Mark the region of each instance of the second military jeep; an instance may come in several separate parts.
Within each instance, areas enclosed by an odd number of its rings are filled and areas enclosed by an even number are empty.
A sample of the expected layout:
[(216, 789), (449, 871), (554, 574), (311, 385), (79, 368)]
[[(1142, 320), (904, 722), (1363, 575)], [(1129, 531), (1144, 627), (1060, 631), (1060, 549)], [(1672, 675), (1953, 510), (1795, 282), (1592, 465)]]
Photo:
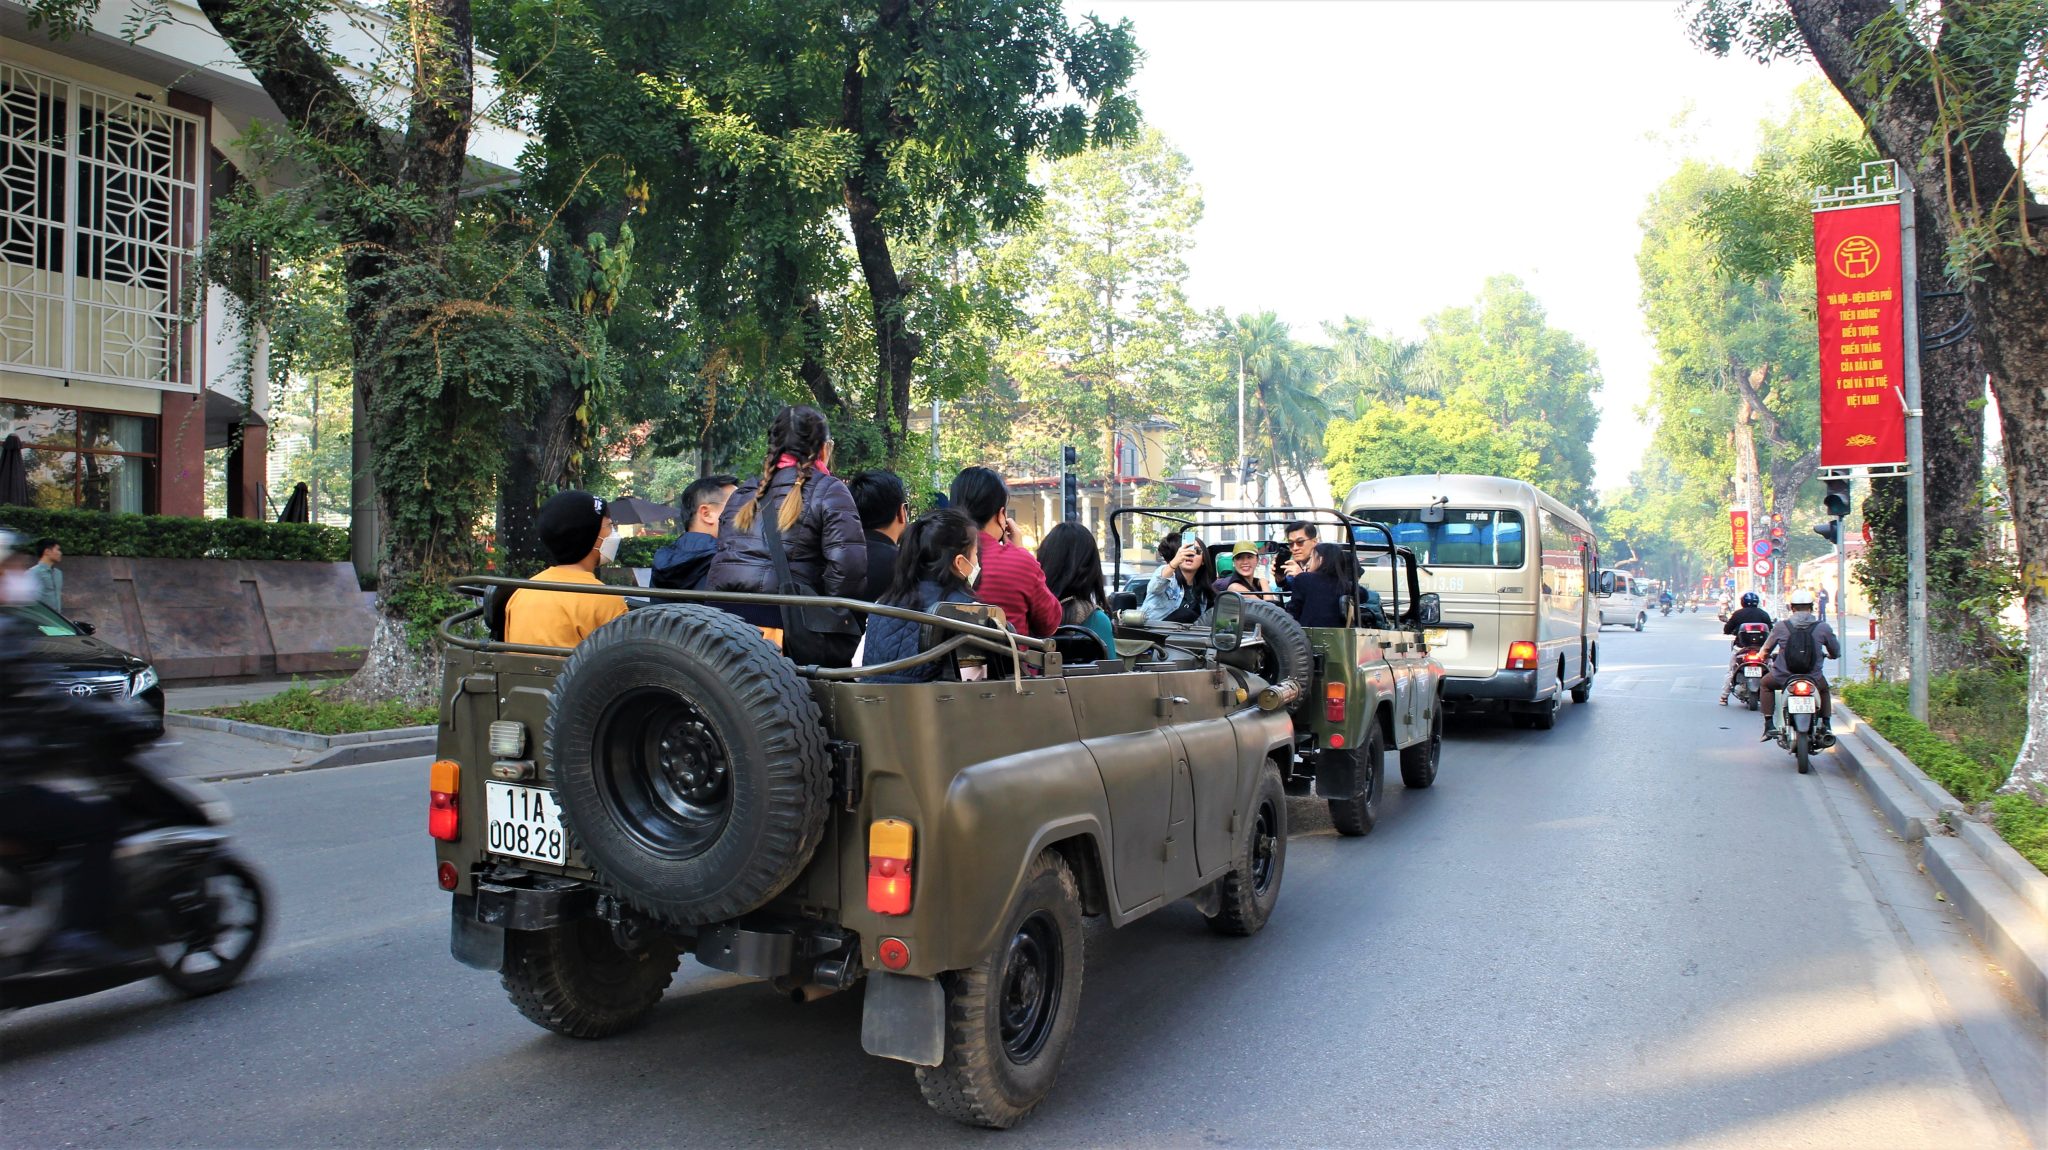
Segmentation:
[[(571, 1037), (600, 1038), (638, 1022), (656, 1007), (683, 954), (807, 998), (865, 984), (862, 1043), (870, 1053), (911, 1063), (928, 1104), (961, 1122), (998, 1127), (1014, 1124), (1047, 1095), (1074, 1031), (1083, 978), (1083, 915), (1120, 925), (1190, 897), (1222, 934), (1251, 935), (1274, 911), (1284, 870), (1288, 828), (1283, 779), (1297, 744), (1287, 709), (1308, 686), (1242, 668), (1260, 643), (1229, 605), (1205, 632), (1119, 643), (1125, 654), (1101, 659), (1100, 639), (1080, 628), (1038, 641), (1007, 632), (995, 608), (947, 604), (938, 616), (852, 601), (706, 592), (655, 592), (474, 577), (456, 585), (473, 596), (523, 587), (647, 598), (571, 651), (496, 643), (463, 633), (481, 607), (442, 624), (449, 648), (429, 816), (441, 887), (453, 893), (453, 953), (468, 965), (498, 972), (515, 1006), (535, 1023)], [(831, 606), (919, 621), (926, 650), (894, 664), (853, 670), (798, 666), (722, 604)], [(936, 662), (934, 682), (878, 685), (861, 677)]]
[[(1301, 628), (1282, 606), (1290, 592), (1276, 585), (1270, 597), (1244, 599), (1245, 620), (1258, 626), (1264, 643), (1229, 657), (1274, 680), (1299, 681), (1305, 688), (1290, 705), (1298, 738), (1284, 775), (1290, 794), (1314, 793), (1327, 801), (1334, 828), (1347, 837), (1369, 834), (1377, 822), (1387, 750), (1398, 750), (1403, 784), (1416, 790), (1434, 784), (1442, 755), (1444, 667), (1428, 652), (1427, 629), (1440, 623), (1437, 596), (1420, 592), (1415, 554), (1395, 544), (1389, 528), (1326, 508), (1296, 507), (1233, 508), (1156, 506), (1119, 508), (1109, 517), (1116, 585), (1123, 585), (1122, 542), (1138, 522), (1162, 525), (1201, 536), (1211, 566), (1233, 549), (1224, 533), (1265, 544), (1278, 538), (1288, 523), (1310, 523), (1321, 541), (1347, 547), (1361, 569), (1361, 581), (1346, 605), (1350, 626)], [(1133, 592), (1116, 597), (1128, 631), (1166, 641), (1185, 628), (1143, 625), (1129, 610), (1138, 604)]]

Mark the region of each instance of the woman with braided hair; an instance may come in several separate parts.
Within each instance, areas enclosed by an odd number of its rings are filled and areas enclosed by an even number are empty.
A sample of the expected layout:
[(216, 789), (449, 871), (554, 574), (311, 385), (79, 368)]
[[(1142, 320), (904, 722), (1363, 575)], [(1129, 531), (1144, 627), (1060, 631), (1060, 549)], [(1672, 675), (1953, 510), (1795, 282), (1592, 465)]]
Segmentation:
[[(846, 484), (830, 472), (833, 443), (824, 415), (810, 406), (784, 406), (771, 425), (770, 446), (759, 472), (732, 493), (721, 516), (718, 546), (704, 586), (710, 590), (775, 594), (782, 586), (763, 528), (773, 527), (781, 543), (793, 581), (822, 596), (858, 598), (865, 587), (867, 552), (860, 516)], [(744, 605), (731, 608), (780, 643), (783, 623), (780, 608)]]

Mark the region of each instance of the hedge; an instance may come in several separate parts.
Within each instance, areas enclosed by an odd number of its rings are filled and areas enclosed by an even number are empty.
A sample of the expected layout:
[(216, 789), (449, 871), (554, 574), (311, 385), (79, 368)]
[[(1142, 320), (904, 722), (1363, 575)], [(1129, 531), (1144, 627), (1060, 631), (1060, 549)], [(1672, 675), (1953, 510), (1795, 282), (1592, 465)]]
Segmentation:
[(205, 558), (248, 560), (346, 561), (351, 553), (346, 530), (318, 524), (275, 523), (245, 519), (218, 519), (116, 514), (84, 510), (51, 510), (9, 506), (0, 508), (0, 522), (34, 539), (55, 538), (67, 555), (178, 559)]
[(1898, 705), (1882, 684), (1850, 683), (1838, 688), (1855, 712), (1938, 783), (1958, 798), (1971, 803), (1985, 801), (2004, 780), (1977, 762)]
[(672, 535), (642, 535), (621, 540), (616, 564), (623, 567), (652, 568), (655, 553), (662, 547), (674, 541), (676, 537)]

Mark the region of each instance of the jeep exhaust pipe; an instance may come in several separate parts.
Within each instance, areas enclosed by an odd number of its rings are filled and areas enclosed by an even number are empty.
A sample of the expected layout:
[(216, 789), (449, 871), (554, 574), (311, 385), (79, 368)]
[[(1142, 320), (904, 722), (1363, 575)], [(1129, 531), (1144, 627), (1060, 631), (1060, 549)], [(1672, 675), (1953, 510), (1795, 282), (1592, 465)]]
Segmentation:
[(1288, 707), (1294, 704), (1302, 695), (1302, 685), (1291, 679), (1278, 684), (1265, 687), (1259, 694), (1257, 702), (1260, 709), (1269, 712)]

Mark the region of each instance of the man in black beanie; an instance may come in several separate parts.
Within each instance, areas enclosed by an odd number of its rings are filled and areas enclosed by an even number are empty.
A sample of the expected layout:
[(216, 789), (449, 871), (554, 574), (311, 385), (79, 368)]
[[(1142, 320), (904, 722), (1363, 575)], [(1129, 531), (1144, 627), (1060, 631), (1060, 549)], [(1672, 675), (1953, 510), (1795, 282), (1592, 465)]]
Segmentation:
[[(571, 490), (556, 494), (541, 507), (535, 522), (541, 546), (553, 565), (532, 577), (537, 582), (603, 585), (594, 573), (600, 565), (615, 559), (620, 538), (608, 516), (605, 501), (587, 492)], [(506, 642), (568, 648), (628, 609), (620, 596), (530, 589), (515, 590), (506, 604), (504, 634)]]

